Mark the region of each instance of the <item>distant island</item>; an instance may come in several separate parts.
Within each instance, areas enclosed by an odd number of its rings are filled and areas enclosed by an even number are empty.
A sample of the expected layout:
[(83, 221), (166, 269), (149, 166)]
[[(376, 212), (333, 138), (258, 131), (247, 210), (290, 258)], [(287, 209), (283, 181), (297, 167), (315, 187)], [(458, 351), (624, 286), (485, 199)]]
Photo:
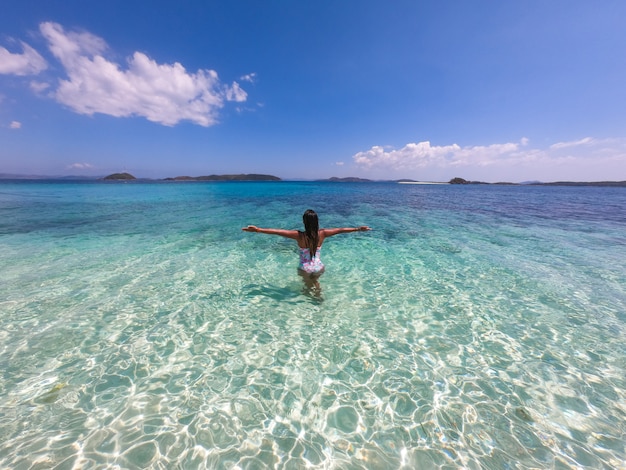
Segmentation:
[[(228, 175), (213, 175), (193, 177), (189, 176), (181, 176), (164, 178), (163, 181), (281, 181), (281, 179), (275, 176), (259, 174), (230, 174)], [(123, 173), (115, 173), (104, 177), (103, 180), (114, 180), (121, 181), (136, 180), (137, 178), (131, 174), (125, 172)]]
[(189, 176), (179, 176), (171, 178), (165, 178), (165, 181), (281, 181), (281, 178), (272, 175), (256, 174), (229, 174), (225, 175), (213, 175), (193, 177)]
[(132, 175), (128, 173), (124, 172), (125, 173), (115, 173), (104, 177), (103, 180), (134, 180), (137, 178)]
[(537, 183), (530, 183), (534, 185), (555, 186), (593, 186), (616, 187), (626, 187), (626, 181), (610, 181), (588, 182), (581, 182), (559, 181), (561, 182)]

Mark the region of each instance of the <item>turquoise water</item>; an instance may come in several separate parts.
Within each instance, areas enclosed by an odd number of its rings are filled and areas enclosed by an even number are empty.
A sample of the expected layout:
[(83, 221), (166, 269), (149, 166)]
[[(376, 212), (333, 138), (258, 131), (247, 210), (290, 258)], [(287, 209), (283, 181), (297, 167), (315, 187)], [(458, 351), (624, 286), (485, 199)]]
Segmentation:
[[(0, 468), (27, 469), (59, 468), (364, 468), (625, 468), (626, 423), (626, 192), (624, 188), (296, 183), (119, 183), (1, 182), (0, 187), (0, 419)], [(292, 240), (240, 231), (246, 225), (300, 229), (302, 212), (315, 208), (324, 227), (370, 225), (372, 232), (339, 235), (324, 243), (321, 295), (307, 291), (297, 273), (297, 249)]]

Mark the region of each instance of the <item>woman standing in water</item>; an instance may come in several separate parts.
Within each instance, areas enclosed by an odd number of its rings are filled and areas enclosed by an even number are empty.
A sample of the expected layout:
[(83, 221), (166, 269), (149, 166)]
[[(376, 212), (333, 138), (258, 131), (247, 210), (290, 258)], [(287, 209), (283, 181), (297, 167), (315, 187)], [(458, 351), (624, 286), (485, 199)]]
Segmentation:
[(300, 261), (298, 267), (299, 274), (303, 277), (308, 286), (319, 288), (317, 280), (324, 272), (324, 265), (320, 258), (321, 249), (323, 242), (327, 238), (338, 234), (372, 230), (367, 226), (338, 228), (319, 228), (318, 216), (314, 211), (309, 209), (303, 214), (304, 231), (267, 228), (261, 228), (251, 225), (241, 229), (247, 232), (253, 232), (280, 236), (296, 240), (299, 248), (300, 256)]

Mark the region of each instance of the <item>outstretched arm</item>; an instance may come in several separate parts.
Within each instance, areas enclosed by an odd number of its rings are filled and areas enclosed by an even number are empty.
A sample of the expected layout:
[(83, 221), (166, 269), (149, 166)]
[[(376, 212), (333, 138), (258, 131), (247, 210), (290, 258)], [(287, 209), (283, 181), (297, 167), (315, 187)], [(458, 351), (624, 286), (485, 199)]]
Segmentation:
[(249, 232), (267, 234), (281, 236), (287, 238), (294, 239), (298, 238), (298, 230), (288, 230), (269, 228), (260, 228), (254, 225), (250, 225), (241, 229), (244, 231)]
[(332, 228), (326, 228), (321, 230), (324, 237), (328, 237), (344, 233), (349, 233), (363, 231), (368, 231), (372, 229), (367, 226), (360, 226), (358, 227)]

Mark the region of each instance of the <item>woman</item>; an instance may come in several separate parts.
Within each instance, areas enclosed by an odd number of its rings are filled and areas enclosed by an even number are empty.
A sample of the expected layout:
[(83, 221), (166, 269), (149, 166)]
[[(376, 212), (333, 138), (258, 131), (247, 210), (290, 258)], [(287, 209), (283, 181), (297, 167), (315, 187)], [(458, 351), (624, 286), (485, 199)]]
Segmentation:
[(324, 266), (320, 258), (321, 247), (325, 239), (338, 234), (345, 233), (372, 230), (367, 226), (363, 226), (351, 228), (327, 228), (319, 229), (319, 223), (317, 214), (312, 210), (308, 209), (303, 216), (305, 231), (289, 230), (266, 228), (261, 228), (251, 225), (241, 229), (247, 232), (253, 232), (280, 236), (296, 240), (300, 251), (300, 260), (298, 268), (300, 274), (306, 279), (316, 280), (324, 271)]

